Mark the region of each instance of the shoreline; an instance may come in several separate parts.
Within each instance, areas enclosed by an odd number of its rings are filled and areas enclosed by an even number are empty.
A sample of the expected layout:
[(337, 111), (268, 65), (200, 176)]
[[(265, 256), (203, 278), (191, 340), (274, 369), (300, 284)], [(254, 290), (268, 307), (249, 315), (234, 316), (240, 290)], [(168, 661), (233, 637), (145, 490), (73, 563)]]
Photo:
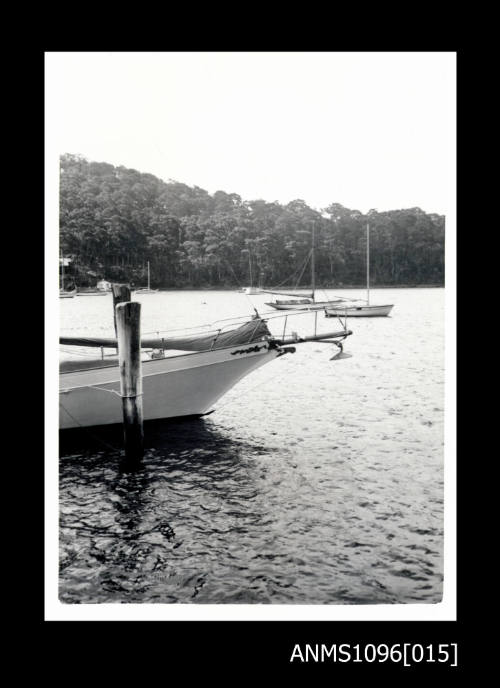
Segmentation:
[[(186, 286), (182, 287), (156, 287), (160, 291), (232, 291), (236, 292), (242, 287), (232, 286), (215, 286), (211, 287), (203, 286)], [(427, 284), (425, 285), (371, 285), (369, 290), (386, 289), (416, 289), (445, 288), (445, 284)], [(366, 290), (366, 285), (344, 285), (340, 286), (316, 286), (316, 291), (326, 290), (330, 291), (353, 290)], [(310, 291), (310, 287), (302, 287), (294, 290), (298, 292), (305, 291)], [(267, 290), (263, 290), (262, 293), (275, 290), (271, 287)]]

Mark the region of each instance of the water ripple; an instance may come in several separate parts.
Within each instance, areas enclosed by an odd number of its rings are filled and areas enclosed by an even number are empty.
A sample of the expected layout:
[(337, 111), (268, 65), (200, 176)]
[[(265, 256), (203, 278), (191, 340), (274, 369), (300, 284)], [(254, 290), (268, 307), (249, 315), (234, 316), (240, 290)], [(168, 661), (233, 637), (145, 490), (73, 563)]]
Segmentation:
[[(443, 561), (443, 429), (442, 290), (399, 290), (379, 293), (397, 303), (391, 318), (362, 320), (349, 323), (355, 333), (346, 346), (354, 358), (331, 364), (328, 348), (308, 348), (264, 366), (231, 390), (214, 415), (197, 421), (157, 422), (146, 425), (146, 452), (141, 470), (125, 473), (120, 462), (121, 432), (67, 434), (61, 438), (60, 482), (60, 599), (65, 603), (142, 602), (172, 603), (341, 604), (434, 603), (441, 600)], [(159, 305), (176, 320), (175, 305), (169, 292), (144, 304), (145, 332), (160, 316)], [(213, 293), (218, 317), (234, 313), (236, 294)], [(66, 328), (72, 329), (85, 316), (63, 303)], [(103, 307), (81, 298), (75, 309)], [(90, 330), (95, 313), (87, 313)]]

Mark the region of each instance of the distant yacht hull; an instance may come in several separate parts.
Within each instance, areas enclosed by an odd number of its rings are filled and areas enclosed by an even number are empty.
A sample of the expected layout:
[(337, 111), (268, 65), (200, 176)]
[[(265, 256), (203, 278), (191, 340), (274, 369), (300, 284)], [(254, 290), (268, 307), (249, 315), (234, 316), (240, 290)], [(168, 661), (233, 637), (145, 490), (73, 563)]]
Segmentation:
[(239, 290), (239, 293), (243, 293), (249, 295), (261, 294), (261, 289), (257, 287), (246, 287)]
[(341, 307), (339, 306), (326, 308), (325, 313), (326, 317), (339, 317), (337, 316), (346, 317), (373, 317), (388, 316), (394, 305), (371, 305), (355, 306), (351, 305), (349, 306)]
[(315, 302), (308, 299), (299, 299), (295, 300), (270, 302), (264, 304), (278, 310), (297, 310), (312, 311), (323, 310), (329, 307), (334, 307), (342, 301), (338, 300), (319, 302)]

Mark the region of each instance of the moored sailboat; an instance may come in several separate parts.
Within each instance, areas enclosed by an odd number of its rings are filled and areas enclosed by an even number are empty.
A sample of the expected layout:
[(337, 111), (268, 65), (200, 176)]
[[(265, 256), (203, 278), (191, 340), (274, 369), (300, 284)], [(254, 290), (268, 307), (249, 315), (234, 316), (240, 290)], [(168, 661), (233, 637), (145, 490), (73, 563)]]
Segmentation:
[(373, 317), (388, 316), (393, 307), (393, 304), (378, 305), (370, 304), (370, 260), (369, 255), (370, 251), (369, 238), (369, 225), (367, 222), (366, 233), (366, 265), (367, 287), (367, 298), (365, 303), (361, 304), (359, 300), (354, 300), (333, 306), (325, 307), (325, 317)]
[[(243, 324), (225, 332), (220, 329), (196, 335), (142, 339), (143, 360), (142, 371), (144, 420), (160, 419), (204, 415), (211, 411), (213, 404), (245, 376), (265, 364), (288, 353), (295, 353), (295, 345), (311, 341), (332, 343), (338, 348), (337, 358), (342, 357), (342, 342), (352, 332), (344, 328), (338, 331), (301, 337), (294, 332), (287, 335), (285, 329), (280, 337), (272, 335), (265, 321), (258, 315)], [(60, 428), (65, 429), (122, 423), (122, 405), (120, 395), (120, 374), (117, 355), (103, 356), (104, 347), (117, 348), (117, 340), (113, 338), (61, 337), (59, 343), (69, 346), (101, 348), (101, 357), (87, 360), (69, 360), (60, 364)]]
[(143, 288), (135, 289), (134, 292), (136, 294), (145, 294), (156, 293), (160, 290), (156, 289), (151, 289), (150, 282), (150, 264), (148, 260), (147, 262), (147, 284), (148, 284), (147, 288)]
[(328, 307), (342, 302), (344, 300), (338, 297), (330, 300), (318, 301), (315, 298), (315, 229), (313, 221), (312, 230), (312, 246), (308, 258), (311, 258), (311, 279), (312, 287), (310, 295), (305, 295), (291, 294), (287, 292), (279, 292), (275, 290), (262, 290), (269, 293), (285, 295), (293, 298), (285, 299), (274, 299), (276, 300), (265, 304), (277, 310), (294, 310), (315, 311), (322, 310)]
[(388, 316), (394, 305), (360, 305), (353, 303), (324, 309), (326, 317), (367, 317)]
[(253, 295), (261, 293), (262, 289), (258, 287), (253, 286), (252, 272), (251, 255), (250, 250), (248, 250), (249, 266), (249, 276), (250, 286), (240, 289), (238, 293), (243, 293), (247, 295)]

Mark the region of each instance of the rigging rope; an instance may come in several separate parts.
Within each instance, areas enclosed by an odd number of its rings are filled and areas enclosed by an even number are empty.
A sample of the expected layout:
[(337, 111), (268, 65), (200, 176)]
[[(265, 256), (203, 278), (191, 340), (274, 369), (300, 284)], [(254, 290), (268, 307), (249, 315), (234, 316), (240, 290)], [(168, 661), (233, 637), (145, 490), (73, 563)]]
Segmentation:
[(296, 283), (295, 289), (297, 289), (300, 281), (304, 272), (310, 257), (311, 257), (312, 253), (312, 249), (311, 249), (303, 266), (302, 270), (298, 279)]
[[(277, 289), (282, 286), (287, 282), (292, 280), (295, 275), (300, 271), (298, 270), (302, 270), (301, 275), (301, 277), (309, 260), (311, 254), (311, 250), (307, 256), (303, 265), (301, 267), (300, 265), (296, 268), (294, 272), (283, 281), (274, 288)], [(298, 282), (299, 280), (300, 282), (300, 276), (299, 278)]]
[[(232, 266), (229, 262), (228, 260), (223, 257), (224, 262), (227, 264), (233, 275), (237, 285), (240, 289), (241, 291), (242, 287)], [(245, 290), (243, 293), (248, 300), (254, 310), (255, 310), (255, 306), (249, 294), (247, 294)]]
[[(236, 323), (240, 320), (248, 320), (251, 316), (247, 314), (244, 315), (221, 319), (201, 325), (196, 326), (143, 332), (142, 335), (149, 335), (154, 334), (158, 335), (185, 331), (200, 330), (203, 328), (213, 327), (220, 323), (229, 323), (222, 328), (218, 328), (211, 330), (200, 332), (205, 335), (216, 334), (226, 327), (230, 327), (230, 323)], [(291, 309), (286, 311), (286, 315), (275, 310), (270, 310), (258, 313), (260, 318), (267, 321), (282, 318), (296, 316), (305, 316), (310, 315), (310, 311), (298, 310)], [(112, 356), (116, 354), (107, 354), (107, 356)], [(72, 351), (67, 351), (67, 353), (75, 353)], [(101, 348), (97, 346), (95, 348)]]

